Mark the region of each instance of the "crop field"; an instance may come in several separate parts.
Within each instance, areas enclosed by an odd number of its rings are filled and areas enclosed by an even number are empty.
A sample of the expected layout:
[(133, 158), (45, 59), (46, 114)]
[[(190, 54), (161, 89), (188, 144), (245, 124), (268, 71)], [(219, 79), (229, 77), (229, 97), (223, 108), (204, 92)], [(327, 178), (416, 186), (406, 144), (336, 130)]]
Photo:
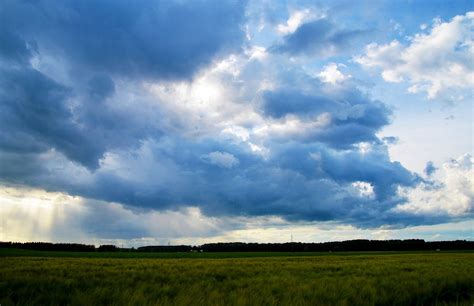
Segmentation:
[(386, 253), (317, 253), (305, 254), (263, 253), (224, 253), (180, 255), (176, 254), (162, 254), (153, 259), (151, 254), (130, 254), (121, 256), (129, 258), (112, 258), (102, 254), (95, 256), (90, 254), (64, 253), (60, 256), (47, 256), (61, 253), (3, 250), (0, 254), (0, 302), (1, 306), (14, 305), (472, 305), (474, 301), (474, 253), (469, 252), (449, 253), (440, 252)]

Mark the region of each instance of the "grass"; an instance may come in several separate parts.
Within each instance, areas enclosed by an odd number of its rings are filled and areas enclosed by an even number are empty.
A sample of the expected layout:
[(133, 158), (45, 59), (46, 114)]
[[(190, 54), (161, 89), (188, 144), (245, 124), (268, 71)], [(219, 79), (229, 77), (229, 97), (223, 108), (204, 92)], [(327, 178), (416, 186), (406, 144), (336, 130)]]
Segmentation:
[[(206, 254), (172, 253), (127, 253), (128, 258), (86, 258), (87, 254), (81, 253), (22, 251), (10, 250), (10, 254), (4, 251), (0, 252), (0, 301), (1, 306), (16, 305), (472, 305), (474, 301), (474, 253), (469, 252), (461, 253), (350, 253), (338, 254), (317, 253), (290, 256), (286, 253), (210, 253)], [(88, 253), (97, 256), (115, 255), (118, 253)], [(162, 258), (133, 258), (133, 256), (162, 256)], [(40, 255), (58, 255), (63, 257), (34, 257)], [(176, 258), (176, 256), (193, 256), (202, 258)]]

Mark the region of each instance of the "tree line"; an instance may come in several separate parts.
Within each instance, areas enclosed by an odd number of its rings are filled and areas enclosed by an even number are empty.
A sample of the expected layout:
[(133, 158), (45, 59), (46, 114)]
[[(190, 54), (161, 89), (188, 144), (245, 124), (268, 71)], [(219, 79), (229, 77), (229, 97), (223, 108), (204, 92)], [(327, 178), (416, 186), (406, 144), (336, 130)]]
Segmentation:
[(428, 242), (421, 239), (397, 240), (361, 240), (353, 240), (332, 242), (312, 243), (302, 243), (298, 242), (284, 243), (219, 243), (205, 244), (200, 247), (205, 252), (272, 252), (327, 252), (362, 251), (417, 251), (430, 250), (434, 251), (439, 250), (474, 250), (474, 241), (459, 240), (453, 241), (444, 241)]
[(460, 250), (474, 250), (474, 241), (459, 240), (451, 241), (425, 241), (421, 239), (395, 240), (368, 240), (361, 239), (353, 240), (332, 242), (312, 243), (291, 242), (283, 243), (254, 243), (234, 242), (210, 243), (196, 246), (186, 245), (168, 245), (146, 246), (136, 248), (120, 248), (114, 245), (102, 245), (98, 247), (91, 245), (72, 243), (27, 242), (23, 243), (19, 242), (0, 242), (0, 248), (10, 248), (45, 251), (97, 252), (116, 252), (120, 251), (135, 252), (336, 252), (359, 251), (413, 251)]

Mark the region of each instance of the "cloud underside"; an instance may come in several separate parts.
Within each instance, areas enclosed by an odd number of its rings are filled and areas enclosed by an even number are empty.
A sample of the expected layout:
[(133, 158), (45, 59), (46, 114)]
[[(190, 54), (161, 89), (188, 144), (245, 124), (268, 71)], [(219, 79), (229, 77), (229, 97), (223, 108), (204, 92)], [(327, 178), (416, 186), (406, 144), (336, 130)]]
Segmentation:
[(0, 187), (0, 195), (2, 199), (0, 226), (9, 229), (0, 233), (0, 240), (27, 241), (77, 242), (91, 244), (114, 244), (128, 247), (135, 246), (166, 244), (200, 244), (212, 242), (235, 241), (258, 242), (265, 243), (269, 241), (278, 242), (296, 241), (307, 242), (315, 242), (357, 239), (405, 239), (415, 237), (429, 240), (451, 240), (461, 238), (470, 239), (470, 220), (437, 225), (426, 225), (404, 228), (390, 228), (362, 229), (332, 221), (326, 222), (287, 222), (277, 217), (237, 217), (233, 216), (217, 218), (203, 215), (197, 207), (190, 207), (176, 211), (163, 211), (159, 212), (136, 209), (115, 203), (109, 203), (27, 188), (10, 188)]
[[(359, 90), (349, 79), (339, 78), (337, 82), (324, 82), (294, 67), (282, 69), (265, 60), (252, 57), (245, 49), (243, 26), (245, 11), (245, 3), (196, 1), (188, 3), (138, 1), (131, 5), (122, 1), (98, 2), (63, 1), (54, 6), (41, 2), (25, 2), (6, 1), (0, 13), (0, 17), (7, 26), (0, 28), (0, 123), (0, 180), (5, 184), (19, 184), (138, 208), (172, 211), (194, 206), (207, 216), (277, 216), (287, 220), (332, 220), (364, 227), (433, 223), (472, 216), (472, 204), (428, 218), (430, 212), (403, 206), (409, 196), (399, 190), (416, 187), (423, 179), (389, 158), (386, 142), (376, 134), (390, 122), (391, 109)], [(317, 24), (310, 27), (311, 32), (318, 28), (330, 43), (342, 48), (344, 36), (356, 34), (330, 31), (331, 24)], [(293, 38), (286, 37), (286, 53)], [(297, 29), (292, 36), (309, 30)]]

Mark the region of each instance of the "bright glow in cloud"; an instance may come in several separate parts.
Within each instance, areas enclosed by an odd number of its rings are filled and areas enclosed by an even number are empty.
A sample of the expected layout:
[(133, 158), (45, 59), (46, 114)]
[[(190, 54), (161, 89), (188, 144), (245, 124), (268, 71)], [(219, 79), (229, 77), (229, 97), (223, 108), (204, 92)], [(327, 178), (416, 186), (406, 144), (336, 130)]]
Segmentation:
[(267, 122), (264, 125), (256, 127), (253, 132), (259, 138), (273, 137), (283, 139), (291, 138), (295, 139), (308, 137), (326, 127), (331, 123), (331, 115), (328, 113), (323, 113), (307, 120), (303, 120), (298, 117), (293, 115), (289, 115), (279, 120), (275, 120), (272, 122)]
[(253, 46), (253, 47), (245, 51), (245, 53), (248, 57), (249, 55), (249, 60), (259, 60), (261, 61), (267, 58), (268, 57), (268, 53), (266, 51), (265, 47), (257, 46)]

